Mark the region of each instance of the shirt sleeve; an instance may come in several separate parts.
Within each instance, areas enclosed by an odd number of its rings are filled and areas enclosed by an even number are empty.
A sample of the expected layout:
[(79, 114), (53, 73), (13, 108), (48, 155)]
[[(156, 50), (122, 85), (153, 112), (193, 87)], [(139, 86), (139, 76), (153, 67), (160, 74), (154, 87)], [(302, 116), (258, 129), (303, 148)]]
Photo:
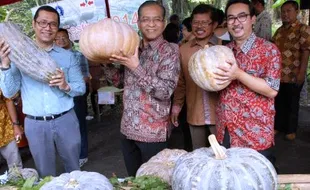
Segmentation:
[(310, 27), (306, 25), (303, 25), (301, 28), (300, 41), (301, 49), (304, 50), (310, 50)]
[[(172, 113), (177, 114), (179, 114), (183, 106), (185, 101), (186, 91), (185, 80), (183, 71), (183, 67), (181, 66), (180, 74), (179, 77), (176, 89), (174, 92), (173, 103), (172, 109)], [(181, 57), (180, 60), (182, 60)]]
[(274, 89), (274, 90), (278, 91), (280, 87), (281, 68), (281, 54), (277, 47), (276, 46), (272, 44), (269, 51), (270, 51), (270, 53), (266, 55), (270, 56), (270, 57), (266, 59), (271, 61), (266, 64), (266, 73), (265, 78), (264, 78), (270, 88)]
[(161, 58), (157, 72), (155, 76), (150, 75), (140, 64), (132, 73), (137, 77), (137, 84), (147, 92), (151, 94), (155, 98), (162, 100), (166, 100), (170, 98), (175, 88), (176, 88), (179, 75), (180, 68), (179, 55), (179, 50), (177, 45), (173, 47), (171, 44), (171, 52), (164, 54)]
[(4, 96), (8, 98), (12, 98), (20, 89), (21, 87), (21, 74), (17, 67), (16, 68), (15, 64), (11, 63), (10, 67), (8, 70), (2, 71), (0, 81), (0, 86)]
[(67, 94), (71, 96), (71, 97), (80, 96), (84, 94), (86, 89), (85, 83), (83, 79), (83, 75), (82, 75), (80, 66), (78, 61), (74, 55), (72, 53), (70, 60), (70, 67), (68, 71), (68, 85), (70, 86), (70, 90)]

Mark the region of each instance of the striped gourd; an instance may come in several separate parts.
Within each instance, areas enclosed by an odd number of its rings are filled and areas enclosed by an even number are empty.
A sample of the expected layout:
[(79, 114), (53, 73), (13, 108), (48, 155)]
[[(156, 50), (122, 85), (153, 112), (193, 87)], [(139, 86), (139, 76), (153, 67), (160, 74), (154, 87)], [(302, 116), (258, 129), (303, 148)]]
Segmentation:
[(38, 81), (45, 82), (49, 82), (51, 78), (57, 67), (56, 63), (49, 55), (46, 51), (40, 48), (28, 37), (22, 32), (16, 24), (9, 22), (5, 22), (0, 24), (0, 37), (4, 38), (4, 39), (10, 46), (11, 51), (9, 55), (10, 60), (14, 63), (19, 70), (23, 73)]

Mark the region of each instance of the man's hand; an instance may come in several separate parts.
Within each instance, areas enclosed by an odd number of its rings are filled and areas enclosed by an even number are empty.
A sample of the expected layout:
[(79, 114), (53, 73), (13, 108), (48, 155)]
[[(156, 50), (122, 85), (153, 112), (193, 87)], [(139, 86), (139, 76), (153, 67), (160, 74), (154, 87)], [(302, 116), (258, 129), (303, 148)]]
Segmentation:
[(171, 113), (171, 121), (174, 126), (177, 127), (179, 126), (178, 119), (178, 114)]
[(14, 135), (16, 142), (19, 143), (22, 138), (23, 130), (20, 125), (13, 125)]
[(217, 84), (219, 85), (227, 83), (227, 81), (231, 81), (237, 79), (238, 79), (239, 74), (241, 70), (240, 70), (238, 66), (235, 62), (228, 60), (227, 61), (225, 61), (229, 64), (226, 66), (218, 66), (216, 71), (214, 72), (215, 76), (214, 78), (217, 80)]
[(120, 51), (122, 55), (123, 56), (113, 55), (111, 56), (110, 61), (114, 62), (119, 63), (127, 67), (131, 70), (135, 70), (138, 67), (139, 63), (138, 50), (138, 46), (135, 50), (135, 54), (131, 56), (128, 56), (124, 55), (123, 50), (120, 50)]
[(9, 68), (11, 60), (10, 62), (10, 60), (8, 56), (10, 52), (10, 48), (9, 44), (7, 44), (3, 38), (0, 38), (0, 56), (1, 60), (2, 68)]
[(60, 90), (62, 90), (66, 92), (70, 91), (70, 87), (66, 81), (64, 73), (61, 69), (57, 68), (56, 70), (56, 74), (52, 76), (52, 79), (49, 84), (51, 86), (58, 86)]

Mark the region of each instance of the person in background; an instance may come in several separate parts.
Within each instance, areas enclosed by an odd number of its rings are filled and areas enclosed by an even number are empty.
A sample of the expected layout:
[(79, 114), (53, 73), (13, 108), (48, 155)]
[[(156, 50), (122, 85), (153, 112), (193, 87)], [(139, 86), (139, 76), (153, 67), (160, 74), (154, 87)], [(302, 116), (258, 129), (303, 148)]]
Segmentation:
[(195, 38), (195, 37), (192, 33), (191, 18), (192, 17), (187, 17), (189, 18), (185, 18), (182, 22), (182, 32), (183, 36), (182, 40), (180, 44), (181, 45)]
[(165, 28), (165, 30), (163, 32), (163, 38), (167, 41), (171, 43), (176, 43), (177, 45), (179, 38), (180, 34), (179, 27), (176, 25), (172, 23), (169, 23)]
[(49, 6), (42, 6), (37, 9), (33, 19), (32, 24), (35, 34), (35, 43), (49, 54), (58, 66), (49, 83), (44, 83), (33, 79), (27, 75), (19, 71), (14, 63), (12, 63), (8, 56), (10, 52), (10, 46), (2, 39), (0, 39), (0, 55), (2, 62), (1, 68), (2, 72), (0, 82), (0, 86), (5, 97), (12, 98), (20, 89), (23, 105), (23, 111), (26, 115), (25, 122), (25, 132), (29, 145), (30, 150), (40, 177), (50, 176), (56, 176), (56, 149), (62, 161), (66, 172), (70, 172), (76, 170), (80, 170), (79, 164), (79, 160), (81, 139), (78, 120), (73, 109), (74, 106), (73, 97), (85, 94), (85, 83), (82, 76), (79, 64), (76, 58), (71, 52), (57, 46), (54, 42), (60, 23), (60, 18), (58, 12), (53, 8)]
[(83, 95), (74, 97), (74, 109), (76, 114), (79, 121), (80, 130), (81, 138), (81, 150), (79, 158), (79, 166), (82, 167), (88, 160), (88, 134), (86, 118), (87, 112), (87, 97), (89, 89), (89, 85), (88, 85), (90, 78), (88, 62), (86, 58), (83, 54), (78, 51), (74, 50), (72, 46), (73, 44), (70, 40), (68, 31), (66, 29), (60, 28), (59, 28), (57, 33), (56, 36), (55, 41), (56, 45), (57, 45), (63, 48), (72, 52), (75, 56), (79, 63), (86, 86), (86, 93)]
[(234, 41), (226, 45), (233, 51), (236, 61), (227, 60), (228, 66), (219, 66), (214, 72), (218, 85), (231, 80), (231, 84), (220, 92), (219, 102), (216, 110), (217, 118), (216, 126), (217, 128), (217, 139), (225, 148), (236, 147), (244, 147), (256, 150), (267, 158), (271, 163), (275, 164), (275, 159), (273, 151), (274, 143), (274, 118), (275, 114), (274, 103), (274, 99), (278, 92), (280, 83), (281, 57), (279, 50), (275, 45), (268, 41), (255, 35), (252, 28), (256, 18), (249, 0), (229, 0), (225, 10), (228, 30), (233, 37)]
[(169, 21), (171, 21), (168, 23), (172, 23), (179, 27), (179, 32), (180, 32), (179, 36), (178, 43), (182, 40), (183, 36), (182, 31), (182, 25), (180, 23), (180, 19), (178, 15), (177, 14), (173, 14), (169, 17)]
[(256, 35), (257, 36), (265, 39), (269, 41), (271, 40), (272, 36), (272, 20), (270, 15), (265, 8), (265, 0), (251, 0), (252, 5), (255, 11), (256, 18), (256, 22), (254, 25), (254, 32)]
[(217, 26), (217, 16), (215, 8), (213, 6), (205, 4), (201, 4), (195, 7), (191, 15), (192, 21), (192, 32), (195, 38), (182, 45), (180, 48), (181, 70), (177, 87), (174, 93), (173, 104), (171, 114), (171, 118), (172, 122), (175, 126), (179, 126), (178, 119), (183, 106), (186, 104), (187, 114), (187, 122), (189, 123), (193, 149), (195, 149), (208, 146), (207, 136), (215, 132), (215, 109), (219, 95), (215, 92), (208, 92), (197, 86), (189, 74), (188, 65), (191, 56), (199, 50), (203, 48), (207, 45), (216, 45), (219, 43), (219, 39), (214, 35), (214, 30)]
[(221, 9), (217, 9), (218, 19), (218, 25), (214, 32), (214, 33), (218, 38), (222, 40), (221, 44), (225, 45), (233, 40), (232, 39), (232, 38), (228, 31), (227, 26), (227, 24), (225, 18), (225, 14)]
[(280, 50), (282, 57), (282, 66), (280, 90), (275, 102), (276, 113), (275, 120), (275, 131), (285, 132), (285, 138), (291, 141), (295, 139), (298, 125), (299, 102), (301, 90), (304, 82), (308, 64), (310, 47), (310, 27), (299, 22), (297, 18), (299, 11), (298, 3), (295, 1), (286, 1), (281, 7), (281, 13), (282, 25), (275, 33), (272, 40)]
[[(142, 34), (142, 40), (134, 55), (125, 57), (121, 56), (112, 55), (111, 62), (115, 63), (119, 63), (125, 66), (124, 72), (119, 72), (110, 77), (114, 79), (124, 79), (124, 91), (123, 100), (124, 108), (121, 123), (121, 140), (122, 150), (127, 170), (129, 176), (135, 176), (139, 167), (153, 156), (167, 147), (167, 141), (171, 132), (171, 123), (169, 117), (171, 102), (171, 96), (177, 84), (179, 72), (179, 49), (177, 44), (170, 43), (163, 39), (163, 32), (165, 28), (165, 9), (161, 4), (156, 1), (146, 1), (140, 5), (138, 12), (138, 26)], [(105, 68), (109, 70), (114, 68)]]
[(7, 162), (8, 167), (9, 171), (15, 166), (18, 168), (22, 168), (23, 166), (19, 151), (17, 144), (17, 143), (22, 137), (23, 131), (18, 120), (18, 118), (15, 106), (12, 100), (8, 99), (6, 99), (3, 95), (1, 89), (0, 92), (0, 119), (1, 117), (0, 124), (0, 152)]

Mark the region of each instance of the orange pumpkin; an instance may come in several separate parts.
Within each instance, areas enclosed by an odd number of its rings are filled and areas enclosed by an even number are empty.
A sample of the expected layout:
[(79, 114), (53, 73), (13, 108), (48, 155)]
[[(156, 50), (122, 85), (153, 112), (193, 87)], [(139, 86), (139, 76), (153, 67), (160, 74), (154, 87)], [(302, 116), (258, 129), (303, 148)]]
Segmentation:
[(216, 45), (211, 47), (207, 46), (193, 54), (190, 59), (188, 66), (189, 72), (191, 77), (196, 84), (203, 89), (209, 91), (218, 91), (223, 89), (229, 85), (231, 81), (228, 81), (223, 84), (218, 85), (216, 79), (214, 79), (214, 72), (217, 68), (217, 67), (221, 65), (226, 66), (231, 66), (225, 61), (230, 60), (236, 62), (234, 55), (231, 49), (225, 46), (220, 45)]
[(108, 18), (95, 23), (91, 24), (84, 28), (81, 34), (79, 43), (80, 49), (86, 58), (96, 63), (110, 63), (109, 59), (113, 54), (120, 55), (120, 50), (123, 50), (124, 55), (133, 55), (136, 49), (139, 44), (139, 37), (136, 31), (127, 24), (114, 21)]

